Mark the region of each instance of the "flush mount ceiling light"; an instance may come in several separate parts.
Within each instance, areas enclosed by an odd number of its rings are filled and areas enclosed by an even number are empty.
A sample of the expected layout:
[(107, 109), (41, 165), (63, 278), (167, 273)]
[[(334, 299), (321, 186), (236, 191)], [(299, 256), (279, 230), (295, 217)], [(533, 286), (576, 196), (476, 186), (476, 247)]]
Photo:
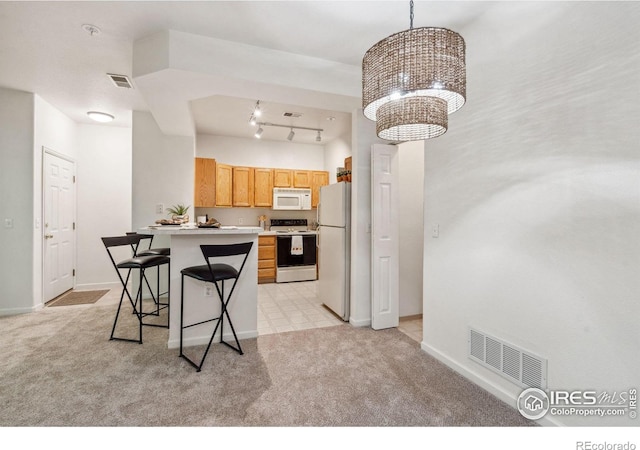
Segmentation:
[(83, 24), (81, 28), (92, 36), (97, 35), (101, 33), (101, 31), (97, 26), (90, 24)]
[(413, 28), (413, 0), (410, 4), (410, 29), (392, 35), (378, 42), (365, 53), (362, 64), (363, 89), (362, 93), (364, 114), (369, 119), (375, 121), (377, 134), (380, 138), (395, 141), (409, 141), (433, 138), (445, 133), (448, 127), (448, 115), (462, 107), (466, 100), (465, 40), (457, 33), (445, 28), (429, 27)]
[(115, 118), (113, 115), (102, 112), (94, 111), (90, 111), (86, 113), (89, 117), (95, 121), (103, 123), (110, 122), (114, 120)]

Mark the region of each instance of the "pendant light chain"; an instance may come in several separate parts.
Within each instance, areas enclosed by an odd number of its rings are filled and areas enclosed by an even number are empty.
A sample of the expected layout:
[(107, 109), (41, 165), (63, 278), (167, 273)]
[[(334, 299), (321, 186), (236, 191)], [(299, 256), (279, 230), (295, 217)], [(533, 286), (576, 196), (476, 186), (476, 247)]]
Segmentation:
[(410, 0), (410, 29), (413, 29), (414, 11), (414, 1), (412, 0)]

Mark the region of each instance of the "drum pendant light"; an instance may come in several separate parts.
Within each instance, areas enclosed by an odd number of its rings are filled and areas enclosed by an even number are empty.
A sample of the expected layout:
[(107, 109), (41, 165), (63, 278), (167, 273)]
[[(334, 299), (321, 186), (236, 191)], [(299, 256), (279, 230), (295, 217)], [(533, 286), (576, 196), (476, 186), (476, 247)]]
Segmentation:
[(445, 28), (429, 27), (413, 28), (413, 0), (410, 5), (410, 29), (392, 35), (378, 42), (365, 53), (362, 64), (362, 94), (364, 114), (367, 118), (376, 122), (377, 133), (380, 138), (395, 141), (409, 141), (433, 138), (446, 132), (448, 125), (448, 115), (462, 107), (466, 100), (465, 40), (457, 33)]

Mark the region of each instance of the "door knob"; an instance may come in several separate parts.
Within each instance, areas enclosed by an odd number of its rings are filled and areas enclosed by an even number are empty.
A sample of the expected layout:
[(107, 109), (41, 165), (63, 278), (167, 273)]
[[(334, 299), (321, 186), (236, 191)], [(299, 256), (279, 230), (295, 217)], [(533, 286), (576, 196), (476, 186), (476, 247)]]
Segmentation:
[(55, 237), (51, 234), (47, 234), (43, 237), (45, 237), (45, 239), (49, 239)]

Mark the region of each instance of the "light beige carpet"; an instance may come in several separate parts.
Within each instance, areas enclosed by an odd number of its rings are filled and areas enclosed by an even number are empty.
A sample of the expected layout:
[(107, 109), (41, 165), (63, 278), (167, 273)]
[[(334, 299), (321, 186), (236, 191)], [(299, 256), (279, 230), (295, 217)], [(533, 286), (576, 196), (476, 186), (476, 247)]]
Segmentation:
[(110, 291), (108, 290), (77, 291), (73, 290), (56, 298), (46, 305), (47, 307), (54, 306), (64, 306), (84, 304), (91, 304), (96, 302)]
[(396, 330), (377, 331), (348, 325), (271, 335), (242, 341), (245, 354), (241, 356), (220, 344), (213, 346), (201, 373), (197, 373), (173, 350), (166, 349), (167, 329), (144, 327), (144, 344), (108, 341), (115, 305), (97, 303), (88, 309), (47, 308), (32, 314), (0, 318), (0, 400), (0, 426), (525, 426), (534, 424), (522, 418), (517, 411), (466, 380), (421, 351), (417, 343)]

